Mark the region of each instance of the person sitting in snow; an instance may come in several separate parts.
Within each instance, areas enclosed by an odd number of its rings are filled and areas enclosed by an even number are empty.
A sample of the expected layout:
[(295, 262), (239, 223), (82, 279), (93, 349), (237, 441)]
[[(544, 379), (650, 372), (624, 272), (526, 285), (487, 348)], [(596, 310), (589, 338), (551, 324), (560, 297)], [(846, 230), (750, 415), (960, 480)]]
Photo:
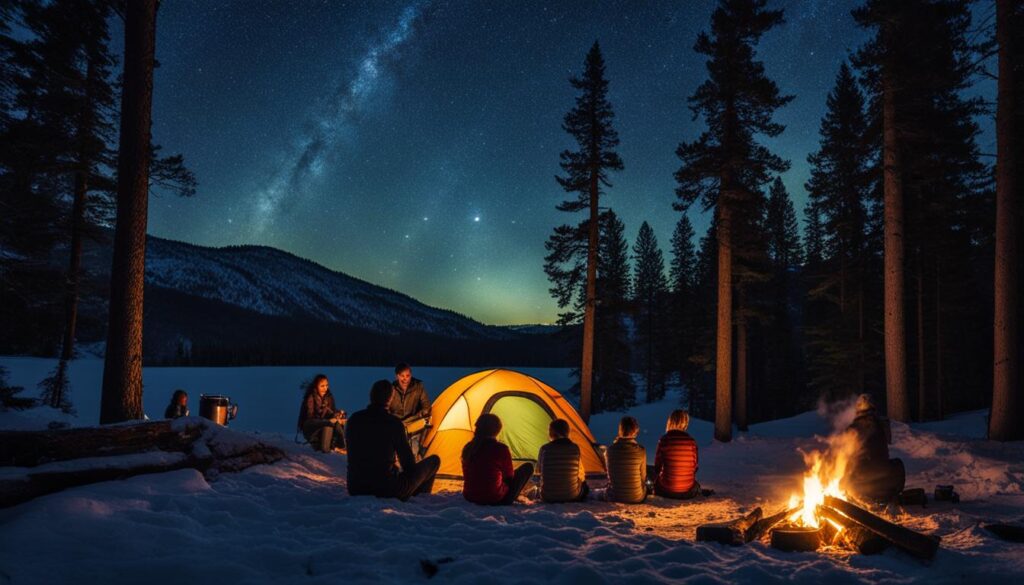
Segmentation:
[(589, 492), (589, 487), (585, 480), (585, 470), (582, 464), (580, 449), (569, 437), (570, 429), (568, 421), (561, 419), (554, 419), (549, 426), (549, 437), (551, 441), (540, 448), (538, 459), (538, 467), (540, 474), (540, 494), (543, 501), (551, 503), (585, 501)]
[(696, 480), (696, 473), (698, 469), (698, 447), (696, 441), (687, 432), (690, 415), (684, 410), (678, 409), (671, 412), (666, 425), (666, 432), (659, 441), (656, 452), (655, 463), (651, 471), (654, 478), (654, 491), (659, 496), (676, 499), (689, 499), (701, 494), (700, 486)]
[(899, 458), (889, 459), (888, 441), (883, 423), (877, 413), (872, 397), (868, 394), (860, 394), (856, 404), (856, 415), (848, 430), (855, 434), (859, 444), (859, 449), (851, 462), (851, 468), (848, 477), (848, 488), (863, 499), (883, 502), (894, 499), (903, 489), (905, 484), (905, 466)]
[(165, 418), (172, 419), (189, 416), (190, 412), (187, 406), (188, 402), (188, 397), (187, 392), (182, 389), (176, 389), (173, 394), (170, 403), (165, 411)]
[(463, 448), (461, 458), (464, 479), (463, 494), (466, 500), (474, 503), (486, 505), (511, 505), (522, 491), (533, 474), (534, 465), (528, 461), (514, 471), (510, 448), (496, 439), (503, 425), (499, 417), (489, 413), (480, 415), (476, 422), (474, 438)]
[(608, 447), (605, 456), (608, 479), (608, 485), (605, 496), (608, 501), (627, 503), (642, 503), (648, 495), (646, 486), (647, 474), (646, 449), (636, 441), (639, 430), (638, 420), (631, 416), (625, 416), (620, 420), (617, 437), (612, 445)]
[(389, 411), (401, 420), (405, 425), (410, 438), (410, 446), (418, 460), (421, 454), (421, 443), (431, 411), (431, 403), (421, 380), (413, 378), (410, 365), (401, 362), (395, 368), (395, 378), (393, 385), (396, 394), (389, 405)]
[(334, 398), (330, 391), (328, 378), (323, 374), (317, 374), (306, 388), (298, 419), (297, 427), (314, 448), (325, 453), (335, 448), (345, 449), (344, 423), (345, 415), (344, 411), (336, 410)]
[(373, 384), (370, 393), (370, 403), (367, 408), (352, 415), (346, 426), (346, 434), (348, 449), (347, 487), (350, 495), (373, 495), (379, 497), (394, 497), (404, 501), (417, 493), (429, 493), (440, 464), (440, 458), (434, 454), (417, 463), (413, 455), (402, 421), (387, 410), (396, 390), (388, 380), (379, 380)]

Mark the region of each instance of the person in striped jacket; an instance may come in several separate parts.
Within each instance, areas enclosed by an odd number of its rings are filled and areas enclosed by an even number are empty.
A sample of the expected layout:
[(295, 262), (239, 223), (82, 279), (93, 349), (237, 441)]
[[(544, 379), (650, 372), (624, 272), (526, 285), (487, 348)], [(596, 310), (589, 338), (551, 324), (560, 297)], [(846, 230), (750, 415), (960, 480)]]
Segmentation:
[(686, 432), (690, 418), (685, 410), (677, 409), (671, 413), (666, 426), (666, 434), (662, 436), (658, 443), (653, 471), (655, 494), (664, 497), (678, 499), (689, 499), (701, 494), (700, 486), (695, 479), (698, 466), (698, 447), (696, 441)]
[(589, 492), (589, 487), (585, 480), (585, 469), (582, 464), (580, 449), (569, 437), (570, 427), (568, 421), (561, 419), (554, 419), (549, 426), (549, 437), (551, 441), (540, 448), (538, 459), (538, 467), (540, 475), (540, 493), (542, 501), (552, 503), (585, 501)]

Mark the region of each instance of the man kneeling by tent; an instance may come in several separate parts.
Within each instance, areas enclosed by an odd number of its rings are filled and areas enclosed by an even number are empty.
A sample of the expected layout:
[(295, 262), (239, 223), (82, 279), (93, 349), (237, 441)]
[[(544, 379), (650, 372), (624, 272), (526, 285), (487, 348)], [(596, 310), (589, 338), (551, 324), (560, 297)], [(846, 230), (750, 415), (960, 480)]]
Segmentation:
[(848, 429), (857, 435), (860, 449), (853, 460), (849, 483), (849, 488), (861, 498), (881, 502), (893, 499), (903, 490), (905, 482), (905, 466), (899, 458), (889, 459), (888, 441), (883, 423), (877, 414), (873, 400), (869, 394), (860, 394), (856, 404), (856, 416)]
[[(350, 495), (374, 495), (380, 497), (394, 497), (404, 501), (417, 493), (430, 493), (441, 459), (434, 454), (417, 463), (410, 448), (404, 426), (401, 420), (388, 412), (388, 405), (392, 402), (394, 391), (392, 384), (386, 380), (378, 380), (372, 387), (370, 393), (370, 403), (366, 409), (352, 414), (346, 428), (348, 455), (347, 483)], [(395, 465), (396, 455), (401, 468)]]

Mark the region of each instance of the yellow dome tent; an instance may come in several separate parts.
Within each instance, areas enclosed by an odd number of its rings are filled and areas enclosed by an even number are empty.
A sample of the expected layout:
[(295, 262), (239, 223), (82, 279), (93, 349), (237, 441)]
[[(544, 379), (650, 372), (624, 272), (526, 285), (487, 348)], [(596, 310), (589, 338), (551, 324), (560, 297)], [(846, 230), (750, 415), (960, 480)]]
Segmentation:
[(557, 417), (567, 420), (570, 426), (570, 437), (580, 448), (583, 465), (588, 475), (605, 475), (604, 459), (598, 451), (595, 438), (573, 407), (558, 391), (534, 378), (519, 372), (503, 369), (491, 369), (468, 375), (451, 384), (433, 403), (431, 414), (432, 425), (422, 442), (426, 449), (425, 457), (436, 453), (441, 459), (439, 477), (462, 478), (461, 455), (463, 447), (472, 439), (475, 422), (481, 414), (492, 413), (500, 417), (504, 425), (498, 439), (509, 446), (514, 462), (536, 461), (540, 447), (548, 441), (548, 424)]

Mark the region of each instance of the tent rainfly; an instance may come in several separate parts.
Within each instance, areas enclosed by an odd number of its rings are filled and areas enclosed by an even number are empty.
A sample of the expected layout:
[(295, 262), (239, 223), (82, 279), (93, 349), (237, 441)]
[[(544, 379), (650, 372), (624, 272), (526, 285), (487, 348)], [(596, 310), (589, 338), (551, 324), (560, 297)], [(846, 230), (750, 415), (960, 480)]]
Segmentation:
[(424, 438), (425, 456), (436, 454), (442, 459), (438, 477), (462, 478), (461, 453), (464, 446), (472, 439), (475, 422), (481, 414), (492, 413), (501, 418), (503, 425), (499, 440), (509, 446), (514, 462), (536, 461), (540, 447), (548, 441), (548, 426), (553, 419), (560, 418), (567, 420), (571, 428), (570, 437), (580, 448), (583, 465), (588, 475), (604, 475), (606, 470), (594, 436), (573, 407), (557, 390), (526, 374), (506, 369), (491, 369), (468, 375), (451, 384), (433, 403), (431, 414), (432, 427)]

